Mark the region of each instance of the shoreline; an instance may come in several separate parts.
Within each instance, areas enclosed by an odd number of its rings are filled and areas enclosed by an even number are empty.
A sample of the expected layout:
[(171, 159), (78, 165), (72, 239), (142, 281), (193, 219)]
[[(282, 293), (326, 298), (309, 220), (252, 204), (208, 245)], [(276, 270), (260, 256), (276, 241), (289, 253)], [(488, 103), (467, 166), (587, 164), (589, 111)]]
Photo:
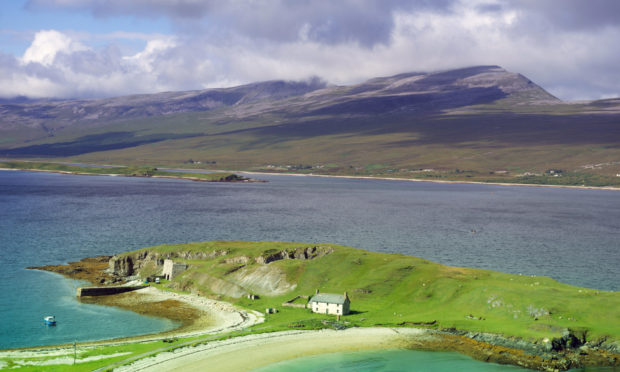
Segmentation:
[[(620, 187), (606, 186), (586, 186), (564, 185), (536, 184), (514, 183), (510, 183), (471, 181), (447, 180), (416, 179), (410, 178), (386, 177), (360, 176), (334, 175), (309, 174), (297, 173), (281, 173), (261, 172), (236, 170), (230, 172), (238, 173), (264, 175), (278, 175), (304, 177), (340, 178), (345, 179), (376, 180), (398, 181), (421, 182), (455, 184), (469, 184), (484, 185), (507, 186), (543, 187), (556, 188), (578, 189), (597, 190), (603, 190), (620, 191)], [(204, 170), (207, 171), (216, 171), (214, 170)]]
[[(101, 296), (109, 299), (101, 301), (92, 297), (93, 301), (86, 301), (87, 303), (105, 306), (113, 306), (132, 311), (145, 316), (156, 316), (179, 322), (172, 313), (192, 316), (177, 327), (168, 331), (149, 333), (141, 335), (79, 342), (77, 344), (78, 348), (85, 348), (97, 346), (107, 346), (154, 341), (170, 338), (178, 338), (224, 334), (262, 323), (264, 319), (263, 314), (250, 310), (239, 309), (228, 302), (214, 300), (190, 294), (180, 294), (162, 290), (152, 287), (115, 295)], [(0, 358), (4, 354), (45, 352), (51, 350), (57, 350), (65, 348), (73, 348), (73, 344), (50, 344), (52, 345), (29, 346), (5, 349), (0, 349)], [(164, 311), (159, 311), (156, 307), (155, 312), (143, 311), (152, 305), (159, 303), (167, 307)]]
[(200, 371), (208, 368), (213, 370), (248, 371), (282, 361), (308, 356), (337, 352), (387, 349), (405, 349), (414, 339), (420, 342), (429, 337), (427, 330), (411, 328), (398, 330), (389, 328), (374, 327), (372, 328), (353, 328), (342, 330), (287, 331), (247, 335), (174, 350), (139, 360), (131, 364), (115, 369), (117, 371), (169, 371), (177, 370), (190, 371)]
[[(585, 190), (599, 190), (620, 191), (620, 187), (608, 186), (587, 186), (565, 185), (535, 184), (500, 182), (465, 181), (457, 180), (441, 180), (387, 177), (362, 176), (330, 175), (294, 173), (278, 173), (253, 171), (235, 170), (230, 171), (226, 170), (220, 170), (198, 169), (207, 172), (228, 172), (253, 175), (277, 175), (303, 177), (337, 178), (344, 179), (374, 180), (397, 181), (420, 182), (451, 184), (467, 184), (482, 185), (505, 186), (538, 187)], [(246, 183), (262, 183), (267, 181), (254, 179), (250, 179), (235, 181), (211, 181), (195, 177), (171, 176), (138, 176), (118, 174), (99, 174), (51, 170), (6, 168), (0, 168), (0, 171), (27, 171), (79, 175), (89, 175), (119, 177), (163, 178), (176, 179), (204, 182)], [(169, 168), (182, 171), (187, 170), (195, 171), (197, 169)]]
[[(293, 330), (273, 332), (249, 329), (249, 335), (234, 336), (233, 331), (240, 331), (264, 321), (265, 316), (255, 311), (240, 309), (229, 303), (191, 294), (180, 294), (151, 287), (118, 295), (102, 296), (86, 298), (93, 303), (121, 307), (141, 314), (158, 316), (181, 322), (181, 326), (169, 331), (124, 338), (82, 342), (77, 346), (82, 354), (97, 347), (136, 344), (153, 341), (163, 341), (186, 337), (198, 337), (198, 339), (184, 341), (132, 358), (109, 364), (100, 370), (107, 370), (130, 362), (128, 370), (203, 370), (207, 366), (221, 366), (222, 370), (246, 371), (281, 361), (306, 356), (355, 350), (408, 349), (427, 351), (450, 351), (460, 353), (481, 361), (512, 365), (545, 371), (566, 370), (572, 368), (588, 366), (620, 366), (620, 355), (608, 350), (586, 347), (553, 351), (538, 342), (512, 338), (498, 334), (460, 331), (456, 329), (428, 329), (398, 326), (351, 327), (344, 330), (323, 329), (316, 331)], [(79, 273), (83, 279), (93, 282), (100, 278), (107, 256), (100, 256), (62, 265), (33, 268), (58, 273), (73, 279)], [(24, 359), (31, 355), (43, 357), (52, 353), (70, 354), (73, 350), (72, 345), (51, 345), (0, 351), (0, 358)]]
[(71, 175), (105, 176), (112, 177), (122, 177), (145, 178), (175, 179), (200, 182), (219, 183), (261, 183), (266, 181), (259, 180), (248, 178), (237, 180), (210, 180), (197, 177), (185, 176), (171, 176), (159, 175), (145, 176), (121, 174), (109, 173), (93, 173), (72, 171), (50, 170), (39, 169), (19, 168), (0, 168), (0, 171), (19, 171), (36, 172), (51, 173)]
[(138, 360), (114, 370), (117, 371), (202, 371), (208, 368), (215, 370), (249, 371), (283, 361), (330, 353), (376, 350), (405, 350), (454, 352), (466, 355), (478, 361), (517, 366), (534, 370), (549, 371), (567, 370), (574, 367), (571, 360), (560, 360), (529, 353), (523, 350), (481, 342), (466, 336), (439, 331), (416, 328), (365, 327), (340, 330), (327, 329), (306, 331), (285, 331), (247, 335), (180, 348)]

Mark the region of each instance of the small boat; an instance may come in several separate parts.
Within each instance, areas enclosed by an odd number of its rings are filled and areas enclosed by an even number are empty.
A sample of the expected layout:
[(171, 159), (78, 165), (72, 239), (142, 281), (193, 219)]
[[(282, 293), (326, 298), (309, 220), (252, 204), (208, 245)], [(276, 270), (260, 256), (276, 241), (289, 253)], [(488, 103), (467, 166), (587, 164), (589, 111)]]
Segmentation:
[(45, 317), (44, 318), (44, 323), (47, 325), (56, 325), (56, 321), (55, 316), (47, 316)]

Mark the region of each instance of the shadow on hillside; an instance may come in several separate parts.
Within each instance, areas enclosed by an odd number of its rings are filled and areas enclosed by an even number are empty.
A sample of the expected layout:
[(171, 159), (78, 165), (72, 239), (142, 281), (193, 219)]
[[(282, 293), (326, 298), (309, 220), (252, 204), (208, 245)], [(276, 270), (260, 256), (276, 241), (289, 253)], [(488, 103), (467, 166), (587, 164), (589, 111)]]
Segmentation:
[(0, 150), (0, 155), (5, 156), (71, 156), (94, 152), (120, 149), (138, 146), (151, 143), (174, 139), (194, 137), (197, 134), (175, 134), (165, 133), (137, 136), (132, 132), (108, 132), (110, 133), (97, 134), (80, 137), (72, 141), (47, 144), (33, 145), (12, 149)]

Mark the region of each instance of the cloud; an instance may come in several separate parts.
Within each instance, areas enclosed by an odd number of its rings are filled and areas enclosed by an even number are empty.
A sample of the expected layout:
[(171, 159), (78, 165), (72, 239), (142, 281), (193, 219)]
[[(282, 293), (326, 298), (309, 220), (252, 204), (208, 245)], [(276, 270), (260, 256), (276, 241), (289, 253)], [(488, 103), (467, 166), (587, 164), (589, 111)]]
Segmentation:
[(190, 34), (200, 32), (207, 32), (221, 37), (232, 34), (277, 41), (291, 41), (297, 39), (301, 32), (306, 39), (330, 44), (346, 42), (356, 42), (366, 46), (388, 42), (393, 25), (393, 12), (431, 9), (438, 11), (448, 11), (455, 0), (340, 0), (336, 1), (282, 0), (265, 1), (243, 0), (225, 1), (215, 0), (30, 0), (26, 7), (34, 10), (57, 9), (86, 11), (97, 17), (129, 16), (146, 18), (153, 17), (169, 19), (179, 32)]
[(59, 52), (66, 53), (72, 53), (80, 51), (87, 50), (88, 48), (80, 43), (73, 40), (71, 38), (64, 34), (55, 30), (47, 30), (37, 32), (31, 45), (25, 52), (21, 60), (24, 63), (39, 63), (46, 66), (52, 65), (56, 56)]
[(620, 26), (620, 2), (616, 0), (591, 0), (587, 1), (579, 0), (547, 0), (543, 1), (535, 0), (508, 0), (504, 5), (507, 9), (517, 10), (528, 16), (523, 18), (523, 26), (531, 27), (532, 26), (548, 31), (559, 30), (571, 30), (575, 31), (592, 30), (596, 30), (612, 26), (615, 27)]
[[(273, 79), (295, 80), (318, 76), (334, 84), (352, 84), (369, 78), (411, 71), (431, 71), (481, 64), (497, 64), (526, 76), (563, 99), (601, 98), (617, 94), (620, 83), (620, 71), (617, 66), (620, 54), (616, 44), (620, 37), (620, 17), (616, 1), (593, 0), (588, 7), (575, 0), (521, 1), (476, 0), (470, 1), (355, 1), (285, 1), (256, 2), (248, 0), (222, 1), (30, 0), (28, 7), (41, 11), (48, 7), (70, 11), (87, 11), (98, 17), (132, 16), (137, 17), (167, 17), (175, 26), (175, 35), (132, 33), (130, 29), (106, 34), (79, 34), (56, 30), (38, 31), (24, 55), (13, 59), (6, 55), (1, 59), (0, 96), (16, 95), (70, 97), (91, 97), (227, 86)], [(121, 47), (123, 41), (132, 39), (132, 48)]]

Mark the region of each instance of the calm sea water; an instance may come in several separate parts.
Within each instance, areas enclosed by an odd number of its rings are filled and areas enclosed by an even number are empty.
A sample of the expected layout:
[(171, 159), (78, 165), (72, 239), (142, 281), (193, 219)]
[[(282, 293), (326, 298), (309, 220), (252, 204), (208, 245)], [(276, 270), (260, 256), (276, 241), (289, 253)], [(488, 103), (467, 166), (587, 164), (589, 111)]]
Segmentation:
[(366, 351), (325, 354), (295, 359), (281, 362), (253, 370), (252, 372), (389, 372), (409, 371), (434, 372), (456, 371), (465, 372), (528, 371), (522, 368), (477, 361), (461, 354), (448, 352), (429, 352), (410, 350), (380, 350), (378, 351)]
[[(92, 176), (74, 176), (32, 172), (0, 171), (0, 261), (2, 268), (0, 307), (0, 348), (63, 343), (126, 336), (168, 329), (175, 325), (164, 320), (143, 317), (116, 309), (77, 303), (73, 290), (78, 284), (57, 275), (24, 269), (28, 266), (62, 263), (96, 255), (107, 255), (157, 244), (210, 240), (271, 240), (338, 243), (375, 251), (404, 253), (451, 265), (477, 267), (507, 272), (550, 276), (562, 282), (606, 290), (620, 290), (620, 193), (612, 191), (431, 183), (282, 176), (259, 176), (269, 183), (205, 183), (177, 180)], [(42, 316), (55, 314), (60, 322), (56, 329), (42, 326)]]

